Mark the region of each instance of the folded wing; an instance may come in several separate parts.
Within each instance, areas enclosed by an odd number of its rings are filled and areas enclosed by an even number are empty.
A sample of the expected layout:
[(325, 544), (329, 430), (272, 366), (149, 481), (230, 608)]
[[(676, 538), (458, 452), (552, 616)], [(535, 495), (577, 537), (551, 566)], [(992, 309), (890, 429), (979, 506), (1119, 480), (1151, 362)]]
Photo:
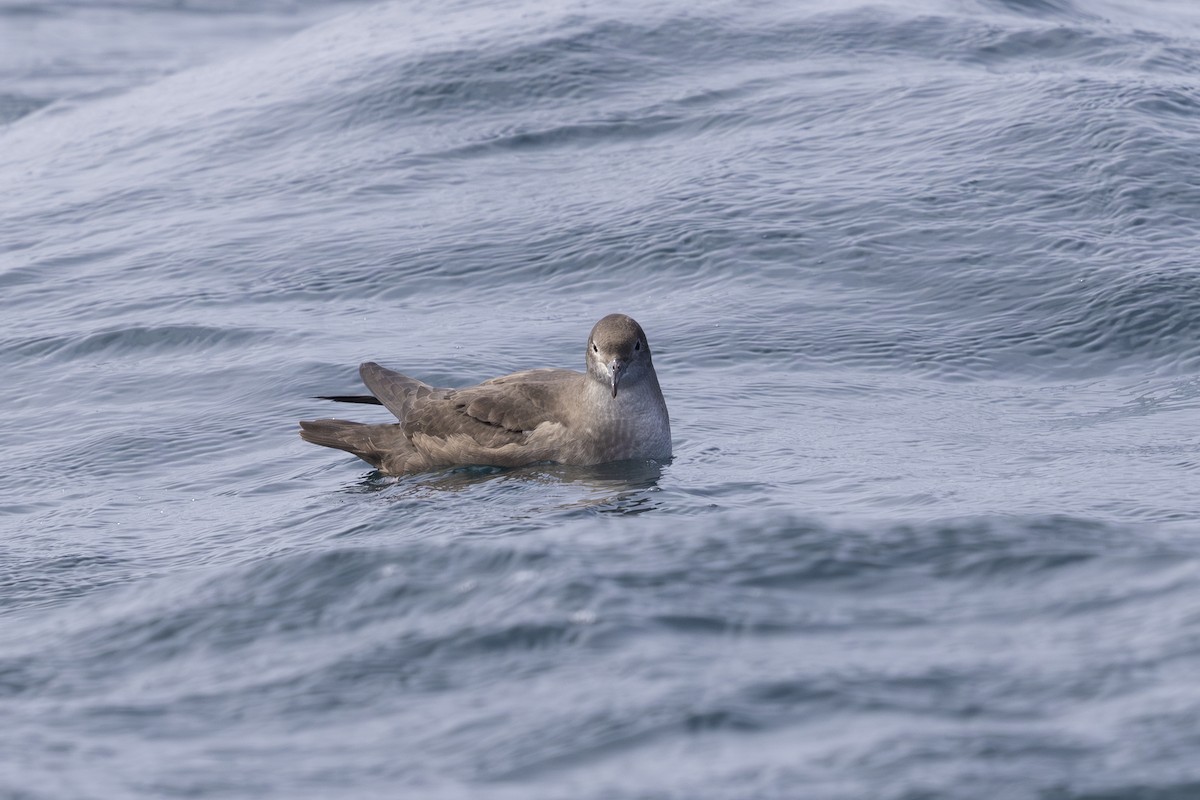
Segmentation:
[(465, 437), (486, 448), (524, 443), (530, 433), (544, 423), (565, 423), (563, 397), (582, 376), (567, 370), (535, 370), (493, 379), (477, 386), (459, 390), (445, 390), (443, 394), (430, 396), (407, 406), (403, 427), (414, 440), (421, 436), (443, 439)]

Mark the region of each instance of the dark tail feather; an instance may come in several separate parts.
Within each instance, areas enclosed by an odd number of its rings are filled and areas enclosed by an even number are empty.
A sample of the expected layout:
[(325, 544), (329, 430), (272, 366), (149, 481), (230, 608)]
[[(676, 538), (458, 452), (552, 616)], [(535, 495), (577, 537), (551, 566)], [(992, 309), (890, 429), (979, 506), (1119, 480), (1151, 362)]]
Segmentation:
[(372, 437), (369, 429), (379, 427), (351, 421), (332, 419), (300, 421), (301, 430), (300, 434), (303, 439), (314, 444), (339, 449), (354, 454), (377, 468), (381, 465), (382, 455), (372, 441)]
[(383, 405), (381, 401), (374, 396), (366, 395), (347, 395), (345, 396), (318, 396), (313, 398), (338, 402), (366, 404)]

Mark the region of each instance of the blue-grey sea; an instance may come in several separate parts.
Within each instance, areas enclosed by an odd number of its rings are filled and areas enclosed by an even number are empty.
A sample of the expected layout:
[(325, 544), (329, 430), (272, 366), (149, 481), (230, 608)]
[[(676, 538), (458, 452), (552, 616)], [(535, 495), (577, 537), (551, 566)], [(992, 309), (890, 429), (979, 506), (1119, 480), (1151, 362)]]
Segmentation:
[[(1200, 797), (1200, 4), (1191, 0), (398, 0), (0, 0), (0, 799), (147, 800), (154, 798), (524, 800), (1195, 800)], [(315, 395), (361, 393), (356, 365), (370, 359), (441, 386), (467, 385), (525, 367), (581, 367), (589, 328), (609, 312), (632, 314), (646, 329), (672, 418), (674, 459), (593, 467), (467, 468), (389, 479), (347, 454), (303, 443), (296, 421), (330, 415), (384, 422), (381, 407), (335, 407)]]

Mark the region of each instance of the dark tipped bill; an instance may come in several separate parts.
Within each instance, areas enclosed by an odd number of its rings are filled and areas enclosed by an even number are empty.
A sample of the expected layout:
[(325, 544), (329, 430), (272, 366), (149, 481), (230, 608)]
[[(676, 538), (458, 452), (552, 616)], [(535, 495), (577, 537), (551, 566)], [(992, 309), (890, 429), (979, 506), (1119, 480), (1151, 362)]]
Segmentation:
[(623, 374), (624, 363), (619, 359), (614, 359), (608, 363), (611, 383), (612, 397), (616, 398), (619, 383)]

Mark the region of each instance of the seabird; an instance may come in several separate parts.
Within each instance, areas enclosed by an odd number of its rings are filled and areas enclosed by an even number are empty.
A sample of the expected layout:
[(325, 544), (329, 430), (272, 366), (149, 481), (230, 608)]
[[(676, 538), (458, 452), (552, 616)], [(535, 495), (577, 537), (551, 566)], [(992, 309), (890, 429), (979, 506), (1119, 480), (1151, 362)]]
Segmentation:
[(362, 363), (359, 374), (372, 396), (327, 396), (322, 399), (383, 405), (398, 418), (396, 423), (371, 424), (335, 419), (301, 421), (301, 435), (306, 441), (351, 452), (387, 475), (403, 475), (442, 468), (471, 465), (515, 467), (544, 462), (583, 466), (630, 459), (667, 460), (672, 454), (668, 414), (643, 328), (624, 314), (611, 314), (596, 322), (586, 344), (586, 372), (555, 368), (521, 371), (462, 389), (437, 388), (373, 362)]

